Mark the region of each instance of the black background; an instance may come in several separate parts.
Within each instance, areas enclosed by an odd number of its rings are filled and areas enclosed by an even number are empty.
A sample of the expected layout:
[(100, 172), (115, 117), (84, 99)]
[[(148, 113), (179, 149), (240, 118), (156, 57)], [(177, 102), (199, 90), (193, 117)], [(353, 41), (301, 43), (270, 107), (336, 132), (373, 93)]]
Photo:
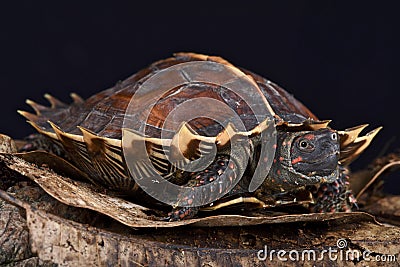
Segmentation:
[(47, 92), (69, 103), (69, 92), (75, 92), (86, 98), (95, 93), (111, 86), (154, 61), (169, 56), (176, 51), (190, 51), (222, 56), (237, 65), (244, 67), (268, 78), (282, 86), (297, 97), (322, 119), (332, 119), (334, 128), (341, 129), (365, 123), (371, 124), (369, 130), (381, 125), (385, 128), (366, 152), (355, 164), (355, 168), (364, 165), (382, 151), (388, 143), (388, 152), (400, 147), (399, 128), (400, 107), (398, 86), (400, 20), (395, 2), (373, 1), (264, 1), (264, 5), (257, 5), (250, 1), (216, 6), (213, 2), (202, 1), (170, 2), (157, 3), (152, 1), (141, 3), (117, 1), (106, 4), (96, 1), (68, 4), (57, 1), (16, 1), (0, 5), (0, 55), (1, 121), (0, 132), (20, 138), (34, 131), (17, 112), (16, 109), (31, 110), (24, 102), (27, 97), (45, 105), (43, 94)]

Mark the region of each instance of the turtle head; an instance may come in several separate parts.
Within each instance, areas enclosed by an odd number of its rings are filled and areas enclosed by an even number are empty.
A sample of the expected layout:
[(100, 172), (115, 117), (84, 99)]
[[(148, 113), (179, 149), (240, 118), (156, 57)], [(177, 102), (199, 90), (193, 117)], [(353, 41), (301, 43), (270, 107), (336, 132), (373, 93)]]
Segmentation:
[(329, 128), (324, 128), (313, 131), (291, 132), (280, 132), (278, 135), (274, 164), (273, 164), (269, 175), (279, 188), (286, 189), (293, 188), (304, 185), (309, 185), (324, 182), (332, 182), (337, 178), (338, 172), (338, 165), (340, 150), (339, 136), (336, 131)]
[(338, 139), (338, 134), (334, 131), (330, 129), (324, 129), (322, 130), (309, 132), (300, 134), (299, 136), (295, 136), (291, 144), (290, 155), (291, 164), (294, 170), (307, 176), (326, 176), (332, 173), (337, 168), (340, 151), (340, 147)]

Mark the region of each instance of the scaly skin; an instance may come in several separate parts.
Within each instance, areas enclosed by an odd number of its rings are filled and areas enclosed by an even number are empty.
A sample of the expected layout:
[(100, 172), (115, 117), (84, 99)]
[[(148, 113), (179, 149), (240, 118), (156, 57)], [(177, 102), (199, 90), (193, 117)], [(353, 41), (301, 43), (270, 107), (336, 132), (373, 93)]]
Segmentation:
[(339, 166), (340, 170), (339, 176), (335, 182), (331, 183), (323, 183), (318, 187), (314, 186), (310, 187), (310, 191), (311, 191), (316, 202), (316, 203), (309, 206), (310, 212), (322, 213), (325, 212), (349, 212), (353, 210), (358, 208), (355, 197), (354, 197), (352, 192), (349, 188), (349, 177), (345, 172), (344, 168)]
[(38, 150), (43, 150), (54, 154), (63, 158), (66, 158), (66, 155), (63, 149), (58, 146), (47, 137), (41, 134), (32, 134), (23, 139), (27, 142), (26, 143), (23, 147), (19, 149), (19, 152), (26, 152)]
[[(201, 197), (205, 200), (210, 200), (211, 194), (216, 191), (221, 195), (227, 194), (229, 190), (228, 189), (232, 184), (231, 182), (234, 180), (237, 174), (236, 172), (237, 166), (233, 161), (229, 163), (229, 156), (225, 155), (218, 155), (213, 163), (204, 170), (199, 172), (193, 173), (186, 173), (188, 182), (185, 186), (193, 187), (197, 187), (209, 184), (217, 180), (224, 174), (229, 179), (225, 179), (224, 183), (218, 183), (214, 186), (210, 188), (209, 193), (208, 190), (202, 191), (203, 195)], [(168, 220), (173, 221), (191, 218), (197, 214), (198, 208), (196, 207), (190, 207), (194, 199), (201, 196), (196, 196), (195, 191), (190, 191), (194, 193), (184, 196), (178, 196), (181, 200), (177, 203), (177, 207), (172, 210), (168, 215)]]

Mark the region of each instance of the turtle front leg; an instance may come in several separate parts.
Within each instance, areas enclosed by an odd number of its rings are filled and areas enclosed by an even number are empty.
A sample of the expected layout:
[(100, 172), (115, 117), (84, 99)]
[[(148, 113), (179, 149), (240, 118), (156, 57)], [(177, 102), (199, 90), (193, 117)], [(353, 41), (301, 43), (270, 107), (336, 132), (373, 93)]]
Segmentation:
[(355, 197), (349, 187), (349, 178), (344, 168), (340, 167), (339, 177), (332, 183), (325, 183), (321, 184), (318, 188), (314, 188), (312, 191), (313, 196), (315, 200), (315, 204), (310, 206), (310, 211), (318, 213), (325, 212), (349, 212), (353, 210), (358, 208)]
[(194, 217), (198, 211), (198, 207), (192, 207), (193, 200), (196, 198), (200, 198), (204, 203), (208, 203), (212, 202), (213, 197), (217, 194), (221, 196), (225, 195), (229, 192), (233, 182), (237, 179), (238, 171), (239, 167), (234, 160), (230, 161), (230, 157), (227, 155), (218, 155), (214, 161), (205, 169), (199, 172), (187, 173), (188, 177), (187, 187), (200, 187), (214, 182), (215, 183), (206, 189), (208, 190), (202, 190), (200, 195), (198, 190), (191, 190), (189, 195), (180, 195), (177, 205), (169, 215), (168, 219), (171, 221), (186, 219)]
[(194, 217), (197, 213), (199, 208), (192, 205), (194, 200), (199, 201), (205, 205), (211, 203), (217, 199), (221, 198), (225, 195), (232, 192), (233, 187), (243, 176), (248, 164), (249, 160), (253, 155), (253, 142), (249, 139), (238, 139), (231, 142), (230, 149), (226, 149), (219, 152), (213, 162), (208, 167), (201, 171), (189, 173), (187, 171), (184, 175), (188, 175), (186, 186), (201, 189), (197, 187), (207, 186), (200, 190), (191, 190), (178, 196), (178, 201), (169, 215), (168, 219), (171, 221), (186, 219)]

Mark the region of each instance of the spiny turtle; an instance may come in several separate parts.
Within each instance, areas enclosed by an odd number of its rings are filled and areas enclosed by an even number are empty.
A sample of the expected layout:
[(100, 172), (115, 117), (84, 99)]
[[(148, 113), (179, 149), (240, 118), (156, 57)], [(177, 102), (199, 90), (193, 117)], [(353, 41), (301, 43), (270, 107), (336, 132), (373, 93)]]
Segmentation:
[[(177, 220), (194, 217), (199, 209), (215, 209), (240, 202), (250, 202), (266, 207), (299, 203), (309, 208), (310, 212), (331, 212), (350, 211), (355, 205), (355, 200), (349, 188), (346, 166), (356, 158), (370, 143), (380, 128), (374, 130), (359, 138), (360, 132), (368, 125), (363, 125), (342, 131), (333, 130), (328, 125), (330, 121), (321, 121), (304, 105), (283, 89), (274, 83), (245, 69), (236, 67), (222, 58), (191, 53), (177, 53), (172, 57), (154, 63), (111, 88), (94, 95), (85, 101), (75, 94), (70, 94), (74, 102), (69, 106), (49, 95), (45, 95), (52, 107), (45, 107), (30, 100), (26, 101), (37, 113), (20, 112), (44, 139), (35, 138), (23, 150), (44, 148), (66, 159), (86, 174), (91, 181), (112, 190), (136, 196), (143, 202), (160, 202), (144, 194), (138, 183), (143, 177), (150, 178), (155, 173), (174, 184), (188, 188), (207, 188), (199, 191), (193, 190), (179, 192), (177, 200), (168, 203), (173, 206), (173, 211), (169, 213), (168, 219)], [(228, 112), (214, 112), (222, 119), (217, 121), (200, 115), (181, 124), (173, 131), (168, 126), (165, 135), (162, 130), (173, 111), (187, 100), (204, 99), (201, 106), (192, 105), (184, 115), (225, 105), (237, 114), (244, 127), (239, 130), (229, 122)], [(194, 161), (204, 155), (208, 159), (206, 168), (187, 171), (170, 160), (178, 149), (182, 155), (175, 163)], [(240, 93), (230, 90), (228, 84), (232, 81), (227, 78), (224, 85), (206, 81), (209, 75), (212, 81), (218, 80), (228, 72), (234, 75), (236, 84), (252, 84), (254, 90), (250, 92), (245, 87)], [(263, 160), (270, 163), (258, 187), (248, 190), (258, 162)], [(276, 138), (272, 148), (274, 153), (262, 156), (263, 134), (273, 123), (275, 132), (265, 138)], [(141, 140), (149, 159), (147, 163), (136, 155), (135, 148)], [(269, 114), (260, 121), (253, 107), (262, 105)], [(185, 81), (181, 83), (174, 81), (171, 87), (160, 93), (158, 89), (178, 76)], [(212, 203), (203, 207), (193, 204), (200, 197), (202, 203)], [(195, 78), (203, 72), (210, 73), (201, 79)], [(240, 96), (255, 101), (255, 105), (243, 100)], [(207, 149), (213, 145), (217, 151), (213, 154)], [(213, 199), (213, 190), (219, 193), (219, 199)], [(132, 99), (135, 95), (138, 102), (132, 107)], [(128, 149), (124, 146), (123, 136), (128, 141)], [(202, 70), (197, 69), (199, 63), (210, 63), (211, 65), (200, 64)], [(160, 182), (154, 178), (153, 183)], [(174, 75), (171, 70), (178, 71)], [(154, 105), (148, 104), (155, 100)]]

